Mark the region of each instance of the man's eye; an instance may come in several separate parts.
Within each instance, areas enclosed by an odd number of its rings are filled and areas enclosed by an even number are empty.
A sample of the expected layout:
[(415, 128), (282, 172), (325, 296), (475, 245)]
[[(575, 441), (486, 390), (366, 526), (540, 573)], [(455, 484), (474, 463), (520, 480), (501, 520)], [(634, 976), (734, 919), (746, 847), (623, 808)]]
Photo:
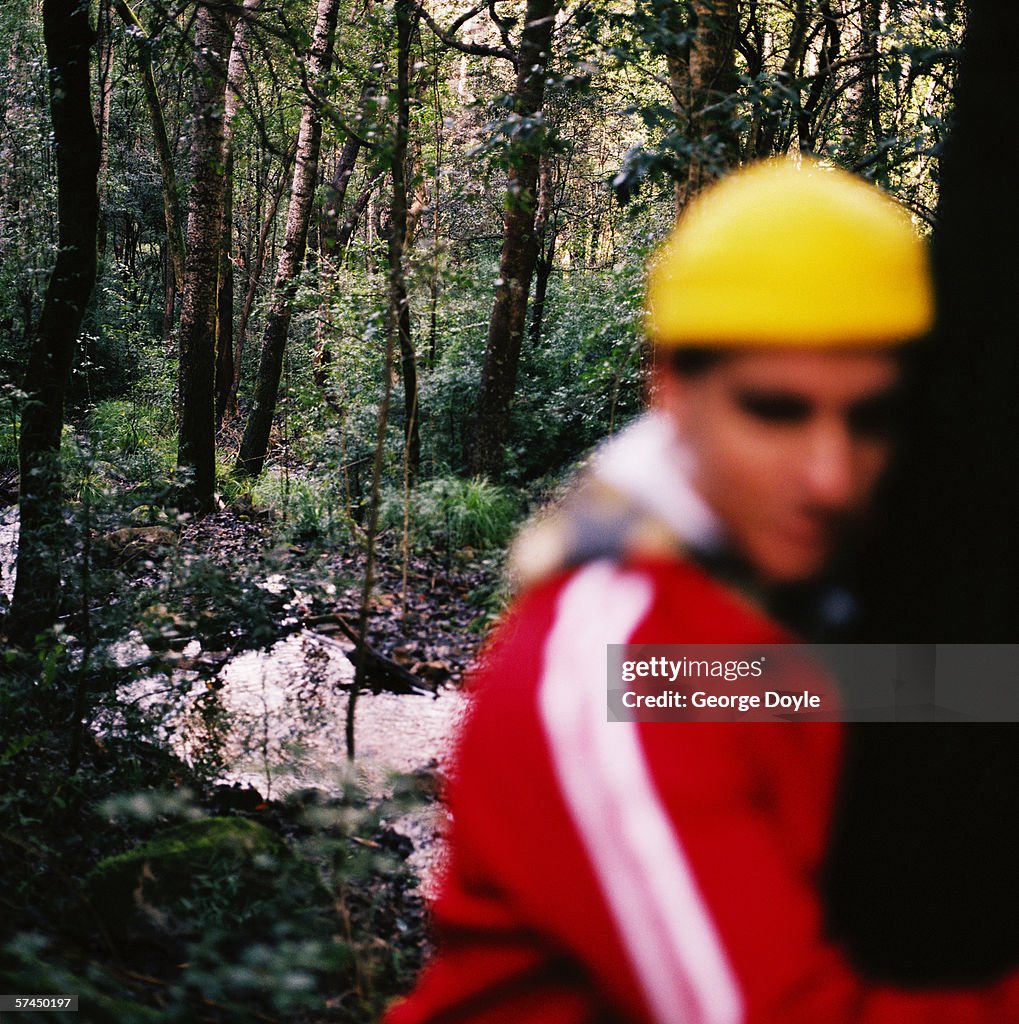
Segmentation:
[(779, 425), (791, 425), (805, 422), (811, 416), (811, 407), (809, 402), (795, 396), (752, 393), (742, 393), (738, 399), (739, 407), (751, 417), (765, 423)]
[(901, 404), (897, 397), (883, 396), (882, 397), (858, 404), (849, 411), (849, 426), (852, 433), (857, 436), (885, 440), (896, 433), (902, 411)]

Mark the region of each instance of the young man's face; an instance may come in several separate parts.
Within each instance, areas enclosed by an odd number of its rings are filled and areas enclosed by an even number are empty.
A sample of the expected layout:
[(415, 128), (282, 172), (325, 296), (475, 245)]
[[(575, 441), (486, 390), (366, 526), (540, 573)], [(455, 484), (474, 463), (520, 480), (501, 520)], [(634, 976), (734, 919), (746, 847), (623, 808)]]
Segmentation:
[(881, 351), (813, 351), (774, 349), (728, 355), (694, 377), (680, 376), (669, 370), (661, 375), (655, 401), (675, 419), (693, 457), (693, 485), (723, 521), (735, 546), (765, 581), (775, 583), (804, 582), (820, 573), (831, 557), (847, 524), (862, 516), (891, 457), (893, 421), (902, 371), (894, 354)]

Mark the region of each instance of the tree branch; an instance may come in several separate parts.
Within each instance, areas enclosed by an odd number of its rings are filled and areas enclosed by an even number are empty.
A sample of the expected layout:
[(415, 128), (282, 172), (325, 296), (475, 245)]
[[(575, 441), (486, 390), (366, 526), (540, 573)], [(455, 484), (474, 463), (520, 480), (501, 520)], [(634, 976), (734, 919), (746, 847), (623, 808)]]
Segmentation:
[(423, 4), (417, 3), (414, 8), (437, 37), (447, 45), (462, 52), (482, 56), (495, 57), (508, 60), (517, 69), (517, 55), (511, 48), (490, 46), (485, 44), (468, 43), (456, 38), (454, 33), (468, 20), (479, 12), (480, 8), (472, 11), (466, 19), (462, 15), (450, 30), (443, 30), (425, 9)]

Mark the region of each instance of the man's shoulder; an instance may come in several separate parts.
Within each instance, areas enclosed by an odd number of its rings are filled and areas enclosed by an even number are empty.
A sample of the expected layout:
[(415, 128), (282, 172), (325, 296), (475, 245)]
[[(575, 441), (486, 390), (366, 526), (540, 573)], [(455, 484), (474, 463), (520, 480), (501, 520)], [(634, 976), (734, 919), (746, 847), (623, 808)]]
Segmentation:
[(479, 678), (483, 685), (491, 676), (512, 675), (516, 687), (538, 678), (550, 657), (569, 658), (571, 650), (587, 652), (594, 646), (604, 654), (607, 643), (779, 643), (793, 638), (744, 595), (718, 581), (689, 559), (668, 557), (641, 557), (622, 561), (594, 561), (556, 574), (518, 595), (485, 648)]

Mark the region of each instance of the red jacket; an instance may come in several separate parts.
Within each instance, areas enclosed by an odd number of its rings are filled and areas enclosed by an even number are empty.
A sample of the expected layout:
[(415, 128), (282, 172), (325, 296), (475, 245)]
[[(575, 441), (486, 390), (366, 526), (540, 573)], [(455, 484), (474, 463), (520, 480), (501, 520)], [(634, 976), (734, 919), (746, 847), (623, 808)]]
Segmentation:
[(432, 1022), (730, 1024), (962, 1024), (1019, 1022), (1019, 975), (980, 991), (912, 991), (869, 985), (824, 936), (818, 881), (840, 765), (840, 726), (826, 723), (626, 723), (606, 721), (606, 643), (777, 643), (791, 638), (779, 627), (689, 562), (664, 556), (593, 562), (539, 585), (524, 595), (497, 634), (473, 685), (477, 697), (463, 734), (448, 797), (454, 820), (449, 868), (433, 913), (439, 950), (413, 993), (391, 1009), (385, 1024)]

